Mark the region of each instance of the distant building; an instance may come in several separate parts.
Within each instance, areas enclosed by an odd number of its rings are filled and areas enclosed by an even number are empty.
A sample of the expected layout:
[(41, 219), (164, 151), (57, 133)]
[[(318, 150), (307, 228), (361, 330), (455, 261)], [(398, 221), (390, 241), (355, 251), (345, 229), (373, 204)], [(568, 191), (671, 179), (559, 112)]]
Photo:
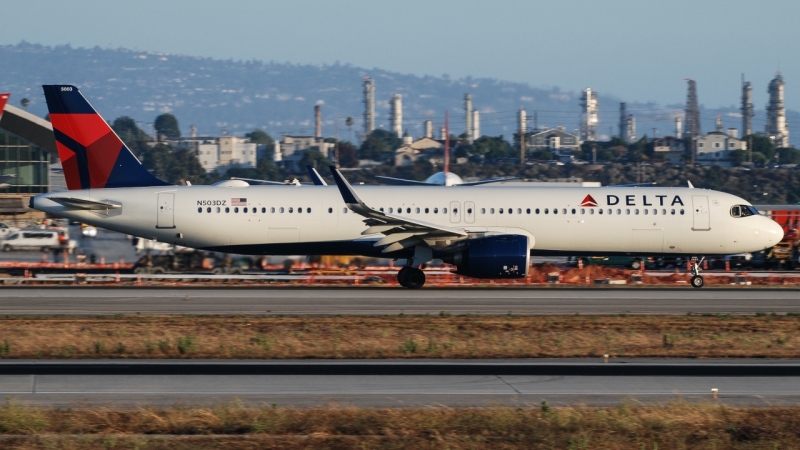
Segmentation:
[(275, 155), (275, 161), (281, 164), (285, 169), (291, 173), (305, 173), (306, 169), (298, 164), (305, 154), (310, 151), (317, 151), (333, 162), (334, 158), (333, 152), (335, 147), (334, 143), (325, 142), (324, 139), (313, 136), (296, 136), (284, 135), (282, 140), (276, 148)]
[(655, 155), (662, 155), (671, 164), (679, 165), (683, 163), (683, 159), (687, 150), (685, 140), (674, 137), (668, 135), (667, 137), (659, 138), (653, 140), (654, 150)]
[(247, 139), (230, 136), (221, 136), (219, 137), (197, 137), (172, 139), (164, 141), (177, 148), (186, 149), (194, 152), (203, 168), (208, 172), (216, 171), (223, 174), (230, 168), (255, 168), (259, 159), (264, 156), (267, 145), (252, 143)]
[[(411, 142), (411, 138), (407, 136), (404, 139), (404, 145), (395, 150), (395, 154), (394, 158), (396, 166), (404, 166), (411, 165), (418, 160), (427, 160), (434, 165), (443, 165), (445, 144), (444, 140), (438, 140), (427, 137), (423, 137), (415, 141)], [(467, 158), (455, 158), (452, 152), (459, 142), (451, 141), (451, 163), (456, 164), (461, 164), (466, 162)]]
[[(51, 163), (56, 163), (60, 167), (52, 126), (48, 121), (20, 109), (7, 104), (4, 111), (0, 111), (0, 175), (14, 175), (7, 182), (8, 186), (0, 187), (0, 220), (18, 220), (27, 221), (43, 218), (45, 214), (28, 208), (29, 198), (34, 195), (51, 191)], [(58, 183), (59, 187), (66, 187), (62, 177), (62, 182)]]
[(528, 135), (528, 144), (527, 148), (529, 152), (544, 150), (552, 151), (558, 159), (571, 159), (574, 153), (578, 152), (582, 143), (577, 134), (567, 132), (564, 127), (560, 127), (543, 130)]
[(696, 151), (695, 163), (699, 165), (718, 165), (728, 167), (733, 165), (730, 155), (731, 152), (737, 150), (747, 150), (747, 143), (733, 135), (734, 133), (728, 134), (714, 131), (704, 136), (699, 137), (694, 140)]

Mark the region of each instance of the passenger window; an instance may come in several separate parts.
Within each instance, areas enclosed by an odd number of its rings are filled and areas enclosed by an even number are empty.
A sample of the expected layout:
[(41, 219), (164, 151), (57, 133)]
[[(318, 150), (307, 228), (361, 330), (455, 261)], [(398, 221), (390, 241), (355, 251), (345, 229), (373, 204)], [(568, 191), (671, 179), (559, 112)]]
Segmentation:
[(234, 208), (234, 213), (238, 213), (239, 212), (239, 208), (237, 207)]
[(485, 208), (481, 208), (481, 214), (485, 214), (486, 212)]
[(526, 209), (526, 214), (531, 214), (531, 209), (529, 208)]
[(671, 215), (675, 215), (676, 212), (675, 209), (671, 209)]
[(549, 214), (549, 209), (547, 208), (544, 209), (544, 214)]
[(580, 211), (583, 216), (585, 213), (585, 209), (583, 208), (582, 207), (581, 211)]
[(513, 214), (513, 208), (509, 208), (508, 210), (508, 214)]
[(644, 214), (644, 215), (648, 215), (649, 214), (649, 210), (645, 209), (643, 210)]
[(504, 210), (503, 208), (499, 208), (498, 212), (500, 213), (498, 214), (503, 214)]
[(411, 212), (411, 208), (407, 208), (406, 210), (407, 214), (410, 214)]
[(535, 214), (538, 214), (536, 215), (540, 214), (540, 209), (536, 208), (535, 210)]
[(247, 213), (248, 212), (248, 208), (246, 207), (243, 208), (243, 213)]
[(558, 209), (556, 208), (553, 209), (553, 214), (558, 214)]
[(490, 214), (495, 214), (495, 210), (494, 208), (490, 208)]
[(303, 212), (303, 208), (301, 207), (298, 208), (298, 213), (302, 213)]
[(198, 207), (198, 213), (202, 213), (202, 207)]
[(207, 208), (207, 213), (211, 213), (212, 212), (212, 208), (210, 207)]
[(447, 214), (448, 210), (447, 212), (447, 208), (443, 208), (442, 211), (443, 214)]
[(453, 208), (453, 210), (452, 210), (454, 215), (458, 213), (458, 209), (457, 208)]
[(226, 207), (225, 210), (226, 213), (229, 213), (230, 212), (230, 208), (228, 207)]
[(343, 212), (345, 215), (348, 211), (348, 208), (346, 207), (343, 208)]
[(662, 215), (666, 215), (667, 214), (667, 210), (666, 209), (662, 209)]
[(598, 213), (602, 215), (603, 214), (603, 210), (602, 208), (598, 210)]
[(289, 207), (288, 209), (288, 213), (293, 213), (293, 207)]
[(565, 208), (563, 208), (562, 211), (563, 214), (567, 214), (567, 209)]
[(434, 208), (433, 210), (434, 214), (438, 214), (438, 208)]
[(684, 213), (684, 209), (681, 209), (680, 212), (681, 215), (684, 215), (685, 211)]
[(589, 209), (589, 211), (590, 215), (594, 215), (594, 209)]
[(266, 213), (266, 207), (262, 207), (261, 211), (262, 213)]
[(284, 207), (280, 207), (279, 210), (280, 213), (284, 213)]
[(388, 211), (389, 211), (390, 214), (393, 213), (393, 209), (391, 206)]
[(420, 208), (416, 207), (418, 208), (415, 208), (415, 213), (419, 214), (420, 212)]
[(621, 215), (621, 209), (617, 209), (616, 212), (617, 215)]
[[(471, 215), (473, 211), (472, 208), (468, 208), (467, 213)], [(427, 213), (427, 210), (426, 211)]]
[(630, 215), (631, 211), (630, 209), (626, 209), (626, 215)]
[(311, 213), (311, 209), (310, 207), (306, 209), (306, 211), (307, 213)]
[(424, 209), (425, 214), (428, 214), (429, 212), (429, 208), (425, 208), (425, 211)]
[(271, 207), (270, 210), (271, 213), (275, 213), (275, 207)]
[(219, 207), (216, 208), (216, 213), (220, 213), (221, 212), (221, 208)]
[(571, 214), (575, 215), (576, 213), (576, 209), (573, 208), (571, 211)]

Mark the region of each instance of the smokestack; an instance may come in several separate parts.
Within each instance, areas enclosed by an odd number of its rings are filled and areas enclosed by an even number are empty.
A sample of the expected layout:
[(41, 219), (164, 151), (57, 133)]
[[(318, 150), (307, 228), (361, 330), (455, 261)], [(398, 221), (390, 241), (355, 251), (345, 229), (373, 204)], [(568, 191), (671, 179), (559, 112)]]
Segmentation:
[(580, 136), (581, 140), (588, 141), (597, 141), (598, 107), (597, 93), (590, 88), (586, 88), (582, 94), (581, 106), (583, 110)]
[(738, 129), (734, 128), (728, 128), (728, 133), (727, 133), (729, 137), (738, 139)]
[(314, 108), (315, 118), (315, 136), (318, 140), (322, 138), (322, 134), (321, 111), (321, 106), (316, 104)]
[(718, 132), (722, 132), (723, 130), (722, 118), (721, 114), (718, 114), (716, 117), (716, 123), (715, 121), (716, 131)]
[(403, 136), (403, 96), (399, 94), (395, 94), (392, 96), (391, 109), (390, 113), (391, 115), (390, 119), (392, 130), (399, 136)]
[(440, 139), (438, 140), (444, 141), (447, 137), (447, 131), (446, 127), (442, 126), (440, 129)]
[(521, 106), (518, 115), (518, 129), (521, 139), (527, 131), (527, 115), (525, 110), (523, 106)]
[(686, 138), (691, 139), (695, 139), (701, 135), (700, 118), (696, 84), (695, 80), (687, 79), (688, 86), (687, 93), (687, 99), (685, 111), (686, 125)]
[(472, 102), (472, 97), (469, 93), (464, 95), (465, 119), (465, 133), (467, 137), (468, 142), (472, 144), (474, 131), (473, 128), (473, 124), (472, 109), (473, 111)]
[(750, 82), (744, 82), (744, 75), (742, 75), (742, 103), (741, 107), (742, 121), (743, 136), (751, 135), (753, 133), (752, 124), (752, 120), (754, 116), (754, 109), (752, 101), (752, 86)]
[(682, 135), (682, 121), (681, 117), (676, 117), (675, 120), (675, 136), (679, 139), (681, 139)]
[(478, 110), (473, 110), (473, 118), (472, 122), (473, 132), (472, 137), (473, 141), (479, 139), (481, 135), (480, 134), (480, 114)]
[(627, 132), (627, 120), (626, 103), (622, 102), (620, 105), (620, 109), (619, 132), (619, 137), (624, 140), (626, 140)]
[(769, 83), (768, 92), (770, 96), (769, 102), (767, 106), (767, 120), (765, 130), (767, 136), (772, 139), (776, 147), (789, 147), (789, 133), (784, 103), (784, 82), (781, 74), (777, 73), (775, 78)]
[(424, 136), (427, 138), (433, 139), (434, 135), (433, 128), (433, 121), (431, 120), (425, 120), (424, 123)]
[(363, 85), (364, 101), (365, 106), (364, 115), (364, 129), (365, 135), (369, 135), (375, 128), (375, 123), (374, 119), (375, 115), (375, 106), (374, 93), (375, 85), (374, 80), (368, 77), (364, 77)]
[(194, 124), (190, 125), (190, 135), (192, 139), (196, 138), (197, 136), (197, 130)]

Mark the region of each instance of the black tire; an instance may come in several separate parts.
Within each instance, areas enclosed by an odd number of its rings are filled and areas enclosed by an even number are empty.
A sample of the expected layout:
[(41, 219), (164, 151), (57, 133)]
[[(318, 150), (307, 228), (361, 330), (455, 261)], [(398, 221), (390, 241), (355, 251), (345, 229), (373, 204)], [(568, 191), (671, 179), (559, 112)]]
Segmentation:
[(411, 270), (412, 269), (408, 267), (404, 267), (398, 272), (397, 276), (398, 282), (401, 286), (406, 287), (408, 286), (406, 284), (407, 282), (409, 270)]
[(633, 270), (640, 270), (642, 266), (642, 261), (638, 259), (635, 259), (631, 262), (630, 267)]
[(702, 276), (696, 275), (691, 278), (691, 285), (695, 288), (702, 288), (704, 285), (704, 280)]
[(12, 249), (10, 245), (6, 244), (2, 248), (4, 252), (10, 252)]
[(423, 287), (425, 283), (426, 279), (424, 272), (422, 270), (414, 268), (409, 268), (408, 274), (406, 277), (406, 282), (405, 287), (412, 289), (419, 289)]

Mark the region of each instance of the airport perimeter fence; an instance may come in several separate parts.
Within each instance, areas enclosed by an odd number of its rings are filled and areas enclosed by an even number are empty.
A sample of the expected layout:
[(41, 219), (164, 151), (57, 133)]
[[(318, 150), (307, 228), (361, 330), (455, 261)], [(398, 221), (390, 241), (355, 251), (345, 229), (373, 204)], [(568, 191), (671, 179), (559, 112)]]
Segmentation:
[[(281, 273), (237, 274), (185, 273), (138, 274), (123, 273), (119, 270), (109, 273), (37, 273), (26, 269), (23, 276), (10, 276), (0, 278), (2, 285), (62, 285), (131, 286), (190, 286), (194, 285), (223, 286), (399, 286), (396, 276), (397, 269), (388, 267), (369, 267), (358, 270), (311, 270), (293, 274)], [(511, 287), (546, 286), (689, 286), (690, 273), (677, 270), (672, 272), (627, 270), (593, 266), (581, 268), (571, 268), (544, 265), (532, 267), (527, 278), (486, 280), (462, 276), (444, 268), (425, 268), (426, 287)], [(704, 272), (706, 284), (721, 286), (800, 286), (800, 272)]]

